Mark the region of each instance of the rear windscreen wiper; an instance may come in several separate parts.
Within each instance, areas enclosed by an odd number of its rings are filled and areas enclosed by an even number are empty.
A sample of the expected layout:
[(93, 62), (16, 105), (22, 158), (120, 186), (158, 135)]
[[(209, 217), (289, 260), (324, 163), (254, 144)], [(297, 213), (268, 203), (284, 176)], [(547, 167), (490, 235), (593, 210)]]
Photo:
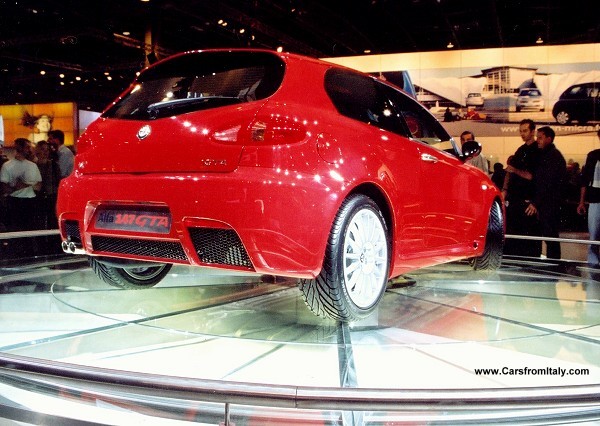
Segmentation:
[(189, 109), (192, 110), (199, 105), (208, 104), (213, 104), (217, 102), (218, 106), (226, 105), (243, 102), (243, 100), (237, 97), (229, 96), (204, 96), (202, 97), (175, 99), (158, 102), (148, 105), (147, 110), (148, 114), (153, 118), (163, 115), (165, 111), (167, 112), (175, 110)]

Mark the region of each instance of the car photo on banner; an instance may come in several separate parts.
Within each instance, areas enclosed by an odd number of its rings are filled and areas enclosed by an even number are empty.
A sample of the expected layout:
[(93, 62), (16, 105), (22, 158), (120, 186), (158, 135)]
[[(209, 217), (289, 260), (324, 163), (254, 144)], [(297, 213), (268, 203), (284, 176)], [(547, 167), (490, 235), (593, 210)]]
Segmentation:
[(595, 121), (600, 120), (600, 82), (587, 82), (589, 83), (578, 84), (571, 86), (562, 93), (553, 107), (552, 113), (558, 124), (565, 125), (571, 124), (573, 121), (577, 121), (580, 125), (584, 125), (589, 121)]
[(362, 319), (374, 312), (383, 296), (389, 279), (419, 268), (467, 258), (472, 269), (489, 272), (500, 266), (504, 236), (504, 211), (500, 193), (484, 173), (464, 161), (482, 151), (479, 142), (467, 142), (460, 148), (436, 119), (411, 96), (386, 81), (338, 65), (293, 54), (264, 50), (234, 49), (185, 52), (160, 61), (142, 71), (135, 81), (89, 126), (79, 140), (74, 173), (61, 182), (57, 206), (63, 249), (69, 253), (89, 256), (92, 268), (101, 279), (117, 288), (151, 288), (164, 278), (174, 263), (297, 278), (306, 305), (318, 316), (346, 322)]
[(538, 111), (542, 112), (545, 110), (543, 97), (539, 89), (535, 88), (524, 88), (519, 91), (516, 102), (516, 111), (519, 112), (524, 110), (533, 111)]

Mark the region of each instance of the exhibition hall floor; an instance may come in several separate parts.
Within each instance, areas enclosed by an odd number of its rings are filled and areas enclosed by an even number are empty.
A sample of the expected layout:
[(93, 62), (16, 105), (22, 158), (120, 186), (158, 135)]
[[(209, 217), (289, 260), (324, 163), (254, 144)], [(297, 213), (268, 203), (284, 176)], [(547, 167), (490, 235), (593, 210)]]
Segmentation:
[(254, 383), (305, 386), (392, 389), (479, 389), (600, 384), (600, 271), (591, 270), (581, 263), (505, 259), (499, 272), (483, 278), (461, 264), (449, 264), (408, 274), (391, 283), (377, 313), (362, 322), (345, 325), (315, 317), (305, 305), (294, 280), (246, 274), (225, 273), (217, 270), (176, 266), (157, 287), (141, 290), (124, 290), (111, 287), (96, 278), (85, 260), (76, 257), (54, 256), (0, 267), (0, 352), (74, 364), (172, 376)]

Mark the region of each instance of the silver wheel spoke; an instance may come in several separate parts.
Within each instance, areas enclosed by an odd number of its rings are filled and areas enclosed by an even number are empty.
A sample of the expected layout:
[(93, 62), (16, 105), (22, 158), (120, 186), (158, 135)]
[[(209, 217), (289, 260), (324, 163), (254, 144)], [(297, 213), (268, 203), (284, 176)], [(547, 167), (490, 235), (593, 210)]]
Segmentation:
[(352, 262), (346, 267), (345, 271), (345, 275), (348, 276), (352, 275), (356, 270), (360, 268), (360, 262)]
[(370, 307), (375, 303), (387, 281), (386, 275), (388, 258), (387, 240), (381, 220), (373, 210), (364, 208), (352, 216), (344, 238), (344, 257), (343, 261), (345, 284), (349, 296), (356, 305), (362, 308)]

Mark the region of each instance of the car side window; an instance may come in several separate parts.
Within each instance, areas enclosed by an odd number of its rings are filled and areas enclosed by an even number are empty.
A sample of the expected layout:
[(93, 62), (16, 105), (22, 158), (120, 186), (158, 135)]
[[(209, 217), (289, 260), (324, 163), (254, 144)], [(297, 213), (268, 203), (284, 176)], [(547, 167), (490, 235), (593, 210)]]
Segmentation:
[(569, 91), (569, 95), (574, 96), (578, 95), (582, 89), (582, 86), (575, 86)]
[(347, 70), (332, 68), (325, 75), (325, 90), (339, 113), (355, 120), (397, 133), (401, 132), (401, 122), (392, 105), (373, 78)]
[(348, 70), (333, 68), (326, 73), (325, 80), (325, 89), (337, 110), (341, 114), (356, 120), (387, 130), (405, 137), (418, 140), (445, 151), (455, 153), (457, 152), (450, 137), (438, 121), (418, 102), (402, 92), (384, 83), (367, 76)]
[(387, 91), (390, 101), (393, 105), (398, 116), (401, 119), (404, 136), (408, 137), (449, 152), (455, 151), (449, 136), (442, 126), (422, 105), (412, 98), (401, 92), (388, 87)]

